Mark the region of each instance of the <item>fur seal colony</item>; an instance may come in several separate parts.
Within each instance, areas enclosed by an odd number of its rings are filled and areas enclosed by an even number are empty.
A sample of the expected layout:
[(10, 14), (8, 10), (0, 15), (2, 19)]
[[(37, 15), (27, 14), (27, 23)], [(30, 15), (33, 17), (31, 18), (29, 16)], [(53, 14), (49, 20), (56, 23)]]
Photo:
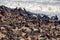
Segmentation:
[(27, 11), (24, 9), (22, 10), (21, 8), (17, 8), (13, 9), (7, 7), (3, 5), (1, 6), (0, 7), (0, 40), (60, 40), (60, 20), (58, 20), (57, 14), (56, 16), (52, 16), (50, 19), (47, 15), (41, 14), (35, 14), (31, 12)]

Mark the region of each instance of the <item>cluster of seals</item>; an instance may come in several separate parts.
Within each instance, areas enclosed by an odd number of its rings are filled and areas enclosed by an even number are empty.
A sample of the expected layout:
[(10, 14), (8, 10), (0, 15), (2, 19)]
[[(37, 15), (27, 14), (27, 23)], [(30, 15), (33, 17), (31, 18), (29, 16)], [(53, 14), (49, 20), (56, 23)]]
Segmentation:
[(52, 16), (50, 19), (47, 15), (41, 14), (37, 14), (27, 11), (24, 9), (18, 8), (12, 9), (2, 5), (1, 7), (0, 5), (0, 40), (60, 40), (60, 20), (58, 20), (57, 14), (56, 16)]

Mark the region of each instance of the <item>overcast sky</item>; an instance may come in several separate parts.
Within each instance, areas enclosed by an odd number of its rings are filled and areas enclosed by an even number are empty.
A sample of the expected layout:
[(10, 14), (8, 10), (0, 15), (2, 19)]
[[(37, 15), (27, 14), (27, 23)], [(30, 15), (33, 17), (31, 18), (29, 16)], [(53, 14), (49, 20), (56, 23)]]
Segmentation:
[(60, 0), (0, 0), (0, 5), (4, 5), (8, 7), (13, 8), (20, 7), (25, 8), (30, 11), (38, 12), (42, 11), (40, 12), (44, 11), (42, 12), (60, 12)]

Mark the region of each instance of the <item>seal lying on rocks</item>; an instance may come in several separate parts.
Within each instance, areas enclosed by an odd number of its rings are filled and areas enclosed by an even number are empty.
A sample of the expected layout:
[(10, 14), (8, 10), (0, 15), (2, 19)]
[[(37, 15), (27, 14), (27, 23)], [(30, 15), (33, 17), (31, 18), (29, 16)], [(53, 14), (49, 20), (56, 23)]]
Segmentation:
[[(1, 6), (0, 7), (0, 40), (52, 40), (57, 39), (56, 40), (59, 38), (60, 40), (59, 36), (60, 37), (59, 33), (60, 35), (60, 20), (58, 20), (57, 14), (56, 16), (52, 16), (51, 18), (44, 14), (39, 14), (35, 13), (37, 14), (27, 11), (26, 10), (24, 7), (23, 11), (21, 8), (17, 8), (13, 9), (7, 7), (3, 5)], [(54, 39), (52, 39), (52, 38), (53, 38)]]

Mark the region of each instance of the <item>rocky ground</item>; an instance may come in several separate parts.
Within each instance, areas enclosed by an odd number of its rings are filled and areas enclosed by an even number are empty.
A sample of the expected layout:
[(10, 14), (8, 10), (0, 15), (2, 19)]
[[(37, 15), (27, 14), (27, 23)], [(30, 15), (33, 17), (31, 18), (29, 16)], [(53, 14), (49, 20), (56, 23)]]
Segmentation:
[(21, 8), (16, 9), (18, 8), (13, 9), (6, 7), (2, 5), (1, 7), (0, 5), (0, 40), (60, 40), (60, 20), (58, 20), (57, 14), (56, 16), (52, 16), (50, 19), (47, 15), (41, 14), (35, 14), (25, 10), (26, 9), (22, 10)]

